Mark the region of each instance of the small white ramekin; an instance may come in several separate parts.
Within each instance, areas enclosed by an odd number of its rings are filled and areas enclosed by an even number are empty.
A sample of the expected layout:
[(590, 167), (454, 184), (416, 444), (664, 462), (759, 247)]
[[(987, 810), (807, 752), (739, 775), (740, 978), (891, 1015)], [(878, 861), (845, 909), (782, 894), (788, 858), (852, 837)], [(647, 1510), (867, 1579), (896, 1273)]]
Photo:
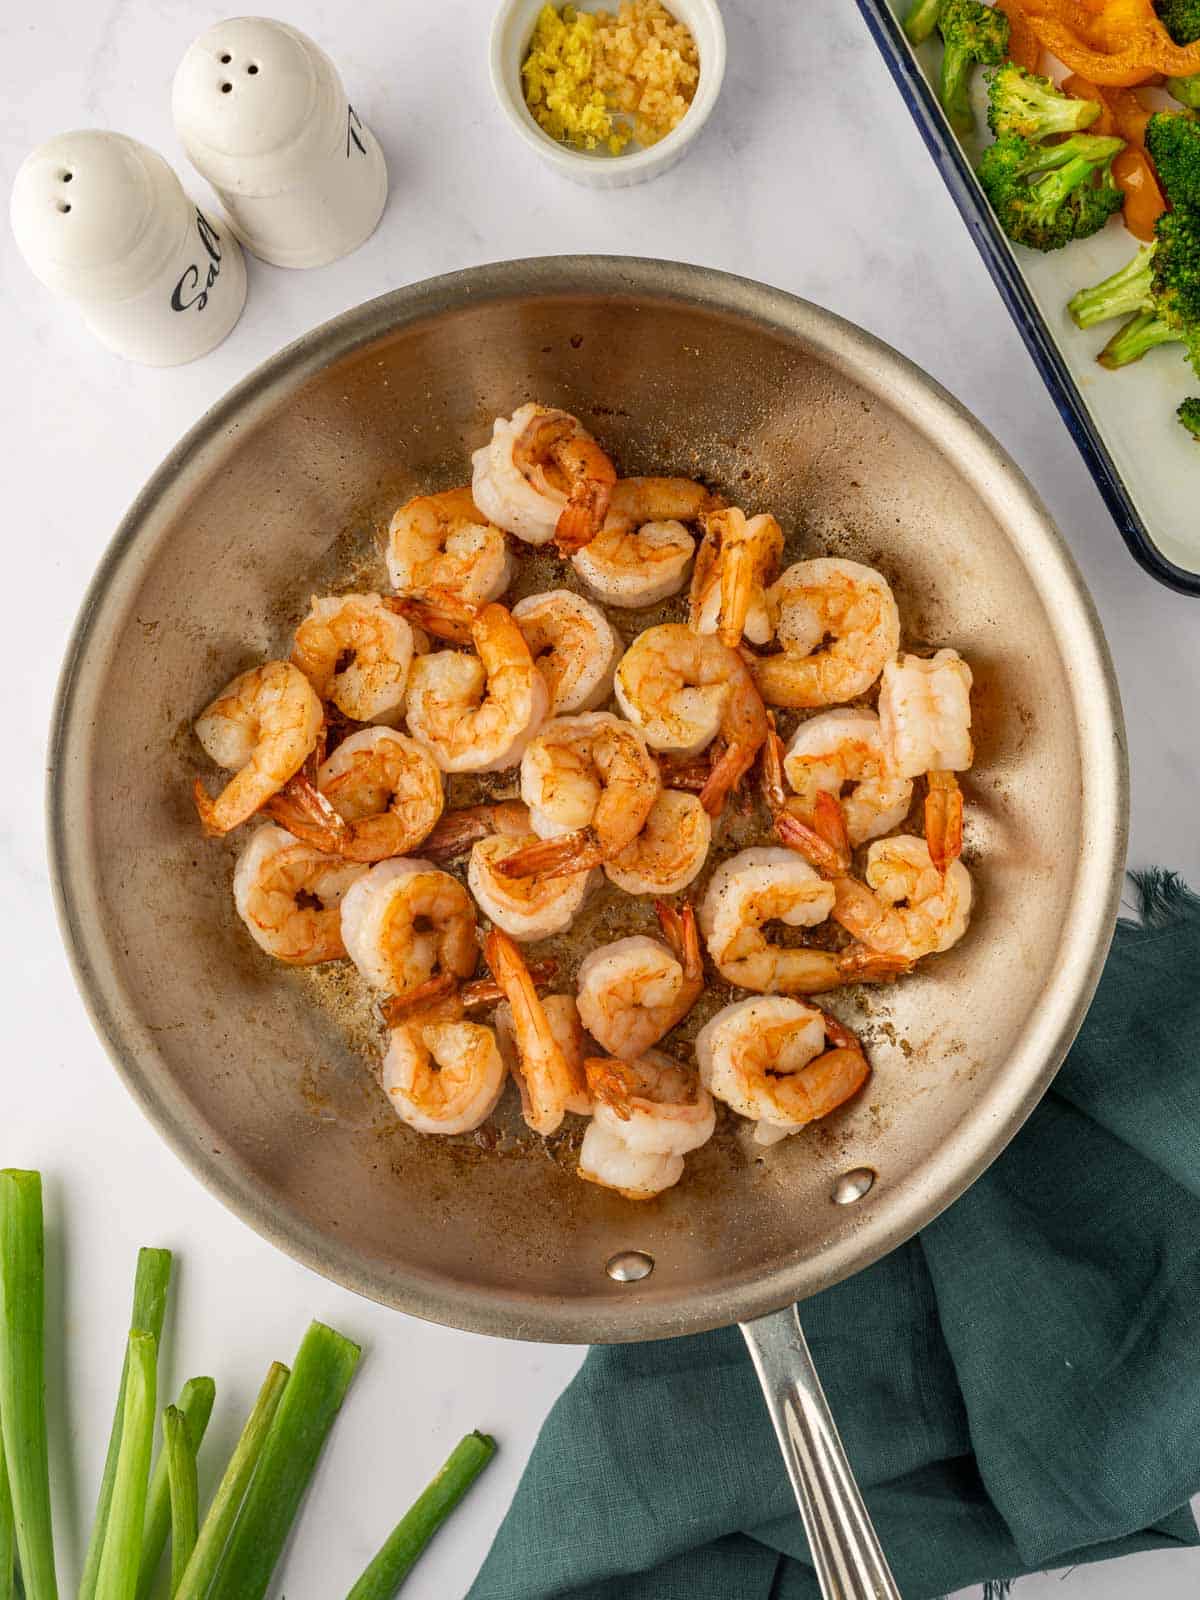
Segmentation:
[[(500, 107), (519, 136), (554, 169), (574, 181), (597, 188), (623, 188), (656, 177), (678, 161), (702, 129), (718, 99), (725, 68), (726, 46), (723, 22), (715, 0), (663, 0), (671, 12), (690, 29), (697, 44), (701, 75), (693, 102), (677, 128), (652, 147), (615, 157), (605, 152), (580, 151), (552, 139), (537, 123), (525, 103), (520, 71), (544, 0), (502, 0), (494, 19), (490, 40), (491, 83)], [(607, 9), (615, 10), (619, 0), (607, 0)]]

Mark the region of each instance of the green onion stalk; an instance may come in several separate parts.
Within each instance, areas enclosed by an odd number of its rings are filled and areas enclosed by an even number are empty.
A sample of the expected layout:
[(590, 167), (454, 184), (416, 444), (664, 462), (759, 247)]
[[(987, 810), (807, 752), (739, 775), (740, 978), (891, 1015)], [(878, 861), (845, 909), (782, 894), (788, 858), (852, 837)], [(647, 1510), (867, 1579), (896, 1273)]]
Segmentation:
[(458, 1444), (436, 1476), (411, 1507), (351, 1589), (347, 1600), (390, 1600), (398, 1591), (431, 1538), (462, 1499), (496, 1452), (495, 1440), (475, 1430)]
[(96, 1600), (135, 1600), (140, 1567), (157, 1406), (157, 1341), (152, 1333), (135, 1329), (128, 1336), (125, 1391), (120, 1445), (96, 1587)]
[(276, 1362), (269, 1370), (198, 1533), (197, 1541), (175, 1591), (175, 1600), (206, 1600), (250, 1482), (259, 1463), (266, 1440), (289, 1378), (289, 1368)]
[(207, 1600), (262, 1600), (329, 1431), (337, 1415), (361, 1355), (360, 1348), (329, 1327), (314, 1321), (304, 1336), (220, 1566)]
[[(126, 1352), (91, 1533), (78, 1592), (78, 1600), (94, 1600), (121, 1443), (125, 1396), (128, 1378), (128, 1356)], [(172, 1264), (171, 1252), (165, 1249), (143, 1248), (138, 1253), (132, 1307), (129, 1328), (142, 1330), (160, 1340), (165, 1316)]]
[(26, 1600), (57, 1600), (45, 1407), (44, 1350), (44, 1236), (41, 1178), (37, 1172), (8, 1169), (0, 1172), (0, 1422), (17, 1552)]

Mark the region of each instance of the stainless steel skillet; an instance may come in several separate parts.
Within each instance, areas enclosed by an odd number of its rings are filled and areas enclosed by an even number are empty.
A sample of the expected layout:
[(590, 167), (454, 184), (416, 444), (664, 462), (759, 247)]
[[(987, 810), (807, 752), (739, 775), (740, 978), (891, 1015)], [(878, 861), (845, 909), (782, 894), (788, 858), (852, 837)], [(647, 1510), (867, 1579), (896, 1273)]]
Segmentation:
[[(756, 284), (697, 268), (624, 258), (555, 258), (483, 267), (400, 290), (339, 317), (276, 356), (205, 417), (158, 470), (119, 529), (84, 604), (62, 677), (51, 746), (48, 829), (62, 925), (86, 1002), (129, 1087), (177, 1151), (228, 1205), (281, 1247), (346, 1286), (424, 1318), (514, 1338), (603, 1342), (668, 1336), (766, 1316), (862, 1268), (907, 1238), (966, 1188), (1015, 1132), (1049, 1083), (1083, 1016), (1111, 936), (1124, 854), (1127, 790), (1120, 708), (1104, 641), (1075, 567), (1030, 487), (985, 432), (936, 385), (891, 350), (819, 308)], [(257, 955), (231, 914), (228, 854), (198, 839), (187, 786), (198, 759), (189, 724), (216, 684), (278, 648), (317, 587), (374, 579), (376, 530), (400, 498), (455, 482), (493, 416), (532, 396), (576, 410), (614, 451), (622, 470), (699, 474), (796, 529), (796, 548), (860, 556), (893, 579), (910, 644), (953, 643), (976, 669), (977, 766), (969, 781), (977, 907), (970, 936), (913, 980), (842, 1011), (867, 1029), (875, 1071), (868, 1090), (839, 1114), (759, 1159), (731, 1128), (689, 1161), (687, 1180), (651, 1206), (637, 1207), (576, 1180), (569, 1152), (504, 1134), (495, 1149), (418, 1137), (394, 1122), (362, 1066), (367, 1027), (358, 999), (337, 972), (285, 973)], [(801, 1347), (791, 1311), (750, 1331), (760, 1369), (777, 1377), (784, 1346)], [(824, 1502), (826, 1522), (854, 1501), (846, 1486)], [(776, 1412), (797, 1449), (806, 1431)]]

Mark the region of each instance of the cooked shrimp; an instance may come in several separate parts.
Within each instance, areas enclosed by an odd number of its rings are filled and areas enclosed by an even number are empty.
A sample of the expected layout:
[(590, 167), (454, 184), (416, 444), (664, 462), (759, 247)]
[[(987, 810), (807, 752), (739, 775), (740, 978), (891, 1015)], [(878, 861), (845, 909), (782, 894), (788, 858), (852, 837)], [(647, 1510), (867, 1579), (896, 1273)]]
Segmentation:
[(450, 594), (467, 603), (482, 604), (499, 598), (512, 582), (516, 564), (505, 533), (486, 518), (475, 505), (469, 486), (412, 499), (396, 510), (390, 522), (386, 556), (391, 585), (399, 594), (421, 598), (436, 592)]
[(296, 629), (291, 662), (302, 671), (320, 697), (332, 703), (353, 721), (391, 725), (399, 722), (404, 710), (405, 693), (413, 650), (413, 632), (407, 620), (376, 594), (350, 594), (332, 597), (312, 597), (310, 614)]
[(391, 1023), (389, 1044), (381, 1065), (381, 1083), (397, 1116), (419, 1132), (444, 1135), (466, 1133), (480, 1126), (493, 1111), (504, 1089), (508, 1072), (492, 1027), (464, 1020), (462, 998), (451, 991), (438, 994), (436, 984), (426, 986), (434, 992), (429, 1002), (414, 1003)]
[(962, 795), (953, 773), (969, 768), (973, 759), (970, 701), (973, 673), (955, 650), (941, 649), (930, 660), (906, 654), (884, 667), (879, 700), (880, 731), (884, 750), (891, 768), (907, 778), (928, 774), (928, 792), (925, 807), (926, 836), (934, 864), (942, 872), (962, 851)]
[(521, 793), (530, 809), (530, 824), (540, 840), (503, 859), (498, 869), (508, 876), (557, 875), (582, 872), (621, 852), (641, 830), (660, 789), (658, 768), (637, 730), (610, 713), (594, 712), (580, 716), (557, 718), (545, 725), (526, 750), (521, 763)]
[(689, 1011), (704, 989), (702, 961), (694, 913), (688, 904), (681, 913), (659, 901), (656, 910), (666, 943), (641, 935), (624, 938), (588, 954), (580, 965), (577, 977), (577, 998), (582, 1023), (603, 1048), (620, 1057), (638, 1057), (662, 1039)]
[(579, 1064), (568, 1059), (550, 1023), (531, 974), (516, 943), (500, 929), (492, 929), (485, 943), (485, 957), (492, 974), (511, 1006), (512, 1023), (522, 1078), (525, 1122), (536, 1132), (547, 1135), (557, 1130), (568, 1108), (586, 1103), (587, 1083)]
[(869, 849), (865, 884), (850, 877), (836, 879), (833, 916), (862, 946), (912, 963), (929, 954), (948, 949), (961, 938), (968, 925), (972, 898), (971, 877), (960, 861), (951, 861), (944, 872), (934, 865), (926, 841), (908, 834), (874, 842)]
[(699, 907), (699, 923), (713, 961), (726, 980), (759, 992), (814, 993), (855, 982), (879, 981), (907, 970), (910, 962), (855, 945), (840, 953), (801, 947), (785, 947), (769, 942), (766, 925), (779, 921), (791, 927), (813, 927), (828, 918), (835, 905), (835, 888), (792, 850), (767, 845), (747, 848), (716, 868)]
[(507, 876), (498, 865), (521, 849), (537, 842), (537, 836), (528, 830), (520, 835), (496, 834), (474, 843), (468, 867), (468, 884), (480, 908), (489, 919), (515, 939), (529, 942), (568, 930), (600, 875), (596, 869), (558, 876)]
[(599, 609), (572, 591), (554, 590), (527, 597), (514, 606), (512, 615), (547, 686), (550, 716), (591, 711), (609, 698), (617, 662), (623, 650), (622, 640)]
[(677, 893), (693, 881), (704, 866), (711, 841), (712, 823), (697, 795), (665, 788), (659, 793), (639, 834), (617, 855), (604, 863), (604, 871), (611, 882), (627, 893), (665, 895)]
[(298, 771), (315, 746), (323, 724), (322, 703), (303, 674), (288, 662), (272, 661), (239, 675), (203, 710), (195, 724), (196, 735), (209, 756), (220, 765), (237, 773), (214, 802), (198, 777), (194, 784), (195, 801), (205, 833), (225, 835), (261, 808)]
[(596, 1110), (584, 1136), (578, 1164), (579, 1177), (615, 1190), (630, 1200), (649, 1199), (677, 1183), (683, 1172), (685, 1155), (706, 1143), (715, 1129), (716, 1116), (712, 1099), (695, 1072), (659, 1052), (652, 1050), (635, 1059), (590, 1058), (584, 1063)]
[(753, 670), (764, 699), (771, 705), (799, 708), (822, 707), (850, 700), (868, 690), (899, 646), (899, 615), (891, 590), (879, 572), (855, 562), (838, 558), (821, 558), (791, 565), (768, 592), (768, 601), (776, 620), (776, 639), (782, 651), (754, 660)]
[(908, 814), (912, 793), (912, 781), (895, 771), (885, 759), (878, 716), (872, 710), (855, 708), (828, 711), (800, 724), (784, 754), (783, 767), (801, 812), (812, 815), (819, 794), (825, 793), (841, 799), (849, 841), (853, 846), (874, 839), (898, 826)]
[(408, 725), (412, 734), (429, 746), (443, 772), (494, 771), (516, 764), (546, 714), (547, 688), (509, 611), (495, 602), (476, 609), (439, 595), (433, 602), (405, 601), (405, 608), (427, 631), (459, 641), (468, 633), (477, 655), (446, 649), (415, 658), (408, 682)]
[(719, 736), (724, 747), (700, 795), (710, 816), (719, 813), (727, 796), (753, 762), (768, 730), (765, 707), (743, 658), (711, 635), (699, 635), (682, 624), (665, 624), (645, 630), (625, 654), (617, 668), (614, 687), (618, 704), (653, 749), (683, 756), (697, 755)]
[(346, 738), (318, 770), (315, 787), (299, 774), (268, 805), (271, 816), (316, 848), (354, 861), (373, 862), (408, 853), (425, 839), (442, 814), (444, 799), (441, 773), (428, 750), (416, 741), (387, 728), (365, 728)]
[(393, 859), (376, 864), (353, 884), (342, 905), (342, 936), (351, 959), (371, 988), (402, 996), (442, 972), (469, 978), (477, 962), (476, 921), (470, 896), (462, 884), (424, 859)]
[(783, 745), (775, 731), (772, 718), (772, 726), (764, 745), (761, 766), (762, 795), (780, 842), (799, 852), (826, 877), (835, 877), (850, 871), (852, 850), (841, 802), (829, 791), (817, 790), (810, 811), (794, 796), (788, 796), (784, 787)]
[(749, 518), (737, 507), (710, 512), (704, 519), (705, 535), (696, 559), (690, 594), (690, 626), (697, 632), (716, 635), (727, 647), (736, 648), (745, 636), (754, 644), (766, 645), (774, 635), (774, 624), (765, 591), (777, 576), (783, 548), (783, 532), (774, 516), (762, 514)]
[(722, 1009), (701, 1030), (694, 1045), (701, 1079), (710, 1092), (739, 1114), (756, 1122), (756, 1142), (770, 1144), (831, 1112), (860, 1090), (870, 1071), (859, 1040), (832, 1017), (817, 1008), (786, 997), (762, 997), (735, 1002)]
[(495, 834), (526, 839), (531, 835), (528, 807), (521, 800), (506, 800), (460, 808), (444, 814), (424, 841), (424, 855), (435, 862), (449, 861), (467, 855), (476, 842)]
[(586, 544), (602, 526), (616, 476), (614, 466), (597, 443), (571, 414), (531, 403), (520, 407), (510, 419), (496, 418), (491, 441), (474, 452), (472, 490), (475, 504), (491, 521), (526, 542), (539, 546), (554, 538), (565, 555)]
[(589, 591), (606, 604), (622, 608), (641, 607), (657, 603), (682, 589), (696, 544), (685, 526), (715, 504), (714, 497), (701, 485), (685, 478), (645, 478), (620, 479), (613, 487), (607, 518), (592, 540), (572, 556), (572, 564)]
[(296, 839), (281, 827), (268, 823), (258, 827), (237, 861), (233, 883), (235, 906), (253, 938), (266, 953), (289, 964), (310, 965), (345, 957), (346, 952), (341, 932), (341, 903), (348, 889), (365, 872), (362, 866), (329, 857)]
[[(550, 1031), (557, 1042), (578, 1086), (565, 1102), (564, 1110), (581, 1115), (591, 1115), (592, 1099), (583, 1070), (586, 1040), (574, 998), (566, 994), (552, 994), (541, 997), (541, 1003)], [(500, 1048), (521, 1096), (523, 1115), (528, 1119), (530, 1108), (529, 1095), (522, 1066), (512, 1008), (506, 1001), (497, 1006), (493, 1020)]]

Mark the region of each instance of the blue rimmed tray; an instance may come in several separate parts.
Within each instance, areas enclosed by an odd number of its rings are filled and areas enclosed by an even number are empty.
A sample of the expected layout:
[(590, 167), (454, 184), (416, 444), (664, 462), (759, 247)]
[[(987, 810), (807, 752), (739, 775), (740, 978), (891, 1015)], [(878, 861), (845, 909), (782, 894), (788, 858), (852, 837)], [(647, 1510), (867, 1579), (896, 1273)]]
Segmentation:
[[(1099, 281), (1131, 256), (1137, 244), (1116, 218), (1096, 237), (1046, 256), (1014, 247), (997, 224), (971, 164), (980, 147), (975, 141), (960, 142), (943, 115), (934, 87), (936, 45), (912, 49), (888, 0), (857, 0), (858, 7), (1013, 319), (1134, 558), (1156, 579), (1179, 592), (1200, 596), (1200, 448), (1179, 425), (1173, 413), (1180, 400), (1200, 387), (1177, 351), (1165, 346), (1126, 371), (1109, 374), (1095, 364), (1095, 355), (1111, 329), (1080, 333), (1066, 315), (1065, 304), (1076, 288)], [(977, 103), (982, 107), (983, 84), (976, 82)]]

